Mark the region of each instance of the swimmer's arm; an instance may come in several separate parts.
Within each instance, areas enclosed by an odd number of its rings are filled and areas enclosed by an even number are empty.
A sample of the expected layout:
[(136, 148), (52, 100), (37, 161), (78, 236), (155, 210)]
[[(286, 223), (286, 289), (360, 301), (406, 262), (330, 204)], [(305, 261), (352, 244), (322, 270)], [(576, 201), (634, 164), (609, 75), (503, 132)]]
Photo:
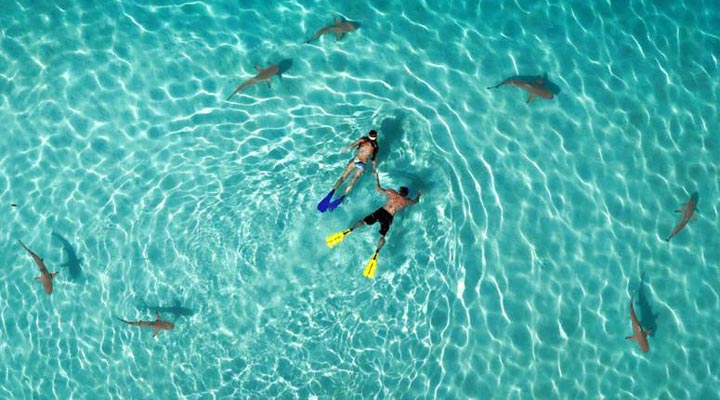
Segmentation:
[(411, 205), (413, 205), (419, 202), (421, 196), (423, 192), (421, 191), (423, 190), (419, 190), (417, 194), (415, 199), (411, 199), (407, 201), (409, 201)]
[(345, 148), (349, 150), (360, 145), (361, 142), (362, 144), (363, 138), (359, 139), (350, 145), (346, 146)]
[(382, 194), (387, 194), (388, 192), (388, 190), (381, 187), (380, 184), (379, 179), (379, 175), (376, 170), (375, 177), (376, 175), (376, 186), (375, 184), (376, 191), (377, 191)]

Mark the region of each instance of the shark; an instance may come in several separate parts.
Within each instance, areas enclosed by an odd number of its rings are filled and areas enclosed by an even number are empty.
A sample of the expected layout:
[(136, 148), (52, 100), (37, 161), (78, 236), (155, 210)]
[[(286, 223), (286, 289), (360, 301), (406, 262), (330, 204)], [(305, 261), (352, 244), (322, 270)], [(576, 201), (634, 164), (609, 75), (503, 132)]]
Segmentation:
[(18, 240), (21, 245), (31, 256), (34, 260), (38, 266), (40, 270), (40, 275), (34, 279), (42, 282), (45, 291), (48, 295), (52, 293), (53, 289), (52, 280), (57, 274), (57, 272), (50, 273), (47, 269), (42, 258), (35, 253), (26, 246), (22, 241)]
[(547, 85), (547, 74), (533, 77), (529, 79), (526, 77), (515, 76), (506, 79), (494, 86), (489, 87), (486, 89), (494, 89), (506, 85), (515, 86), (525, 90), (529, 95), (526, 103), (530, 104), (537, 96), (549, 100), (554, 98), (553, 93)]
[(257, 72), (257, 75), (242, 84), (236, 88), (234, 92), (226, 99), (226, 101), (230, 100), (234, 95), (248, 87), (263, 81), (267, 81), (268, 87), (271, 87), (270, 78), (276, 75), (281, 77), (280, 68), (278, 64), (273, 64), (268, 67), (264, 69), (259, 66), (255, 66)]
[(336, 37), (336, 40), (341, 40), (345, 34), (356, 30), (360, 27), (360, 23), (348, 21), (343, 18), (337, 18), (333, 20), (333, 24), (322, 28), (315, 33), (313, 37), (306, 41), (305, 43), (310, 43), (318, 39), (323, 35), (327, 34), (334, 33)]
[(628, 340), (632, 340), (637, 341), (642, 351), (645, 353), (649, 352), (649, 346), (647, 336), (652, 333), (652, 329), (646, 330), (643, 329), (635, 313), (632, 298), (630, 304), (630, 318), (632, 325), (633, 331), (633, 335), (625, 338)]
[(681, 231), (694, 216), (697, 209), (697, 205), (699, 198), (698, 192), (694, 192), (689, 199), (683, 209), (681, 209), (675, 211), (682, 214), (681, 219), (666, 240), (669, 242), (671, 238)]
[(56, 232), (52, 232), (51, 236), (53, 236), (60, 240), (62, 244), (67, 256), (67, 261), (60, 266), (68, 268), (68, 275), (70, 279), (75, 280), (81, 276), (82, 270), (81, 271), (82, 260), (78, 257), (76, 252), (72, 245), (62, 236)]
[(120, 321), (130, 325), (142, 327), (149, 327), (154, 329), (153, 337), (157, 336), (158, 333), (162, 330), (174, 330), (174, 323), (167, 321), (162, 320), (158, 311), (156, 314), (156, 319), (153, 321), (129, 321), (119, 318)]

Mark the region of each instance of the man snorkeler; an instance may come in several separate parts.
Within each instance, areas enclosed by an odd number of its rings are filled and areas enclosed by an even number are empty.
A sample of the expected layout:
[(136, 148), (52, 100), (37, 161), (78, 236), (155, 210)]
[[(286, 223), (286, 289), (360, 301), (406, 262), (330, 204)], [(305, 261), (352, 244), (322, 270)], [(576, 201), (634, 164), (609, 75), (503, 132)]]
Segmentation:
[(368, 263), (363, 273), (364, 276), (370, 279), (374, 277), (377, 265), (378, 254), (385, 243), (385, 238), (393, 221), (395, 214), (404, 208), (415, 204), (419, 201), (422, 191), (419, 191), (414, 199), (408, 197), (409, 191), (408, 187), (401, 187), (396, 191), (392, 189), (387, 189), (380, 186), (379, 178), (376, 172), (376, 190), (380, 193), (386, 195), (387, 199), (384, 205), (362, 219), (358, 221), (351, 227), (345, 230), (331, 235), (326, 238), (327, 245), (331, 248), (338, 244), (348, 235), (356, 229), (364, 225), (372, 225), (379, 221), (380, 225), (380, 237), (374, 254)]

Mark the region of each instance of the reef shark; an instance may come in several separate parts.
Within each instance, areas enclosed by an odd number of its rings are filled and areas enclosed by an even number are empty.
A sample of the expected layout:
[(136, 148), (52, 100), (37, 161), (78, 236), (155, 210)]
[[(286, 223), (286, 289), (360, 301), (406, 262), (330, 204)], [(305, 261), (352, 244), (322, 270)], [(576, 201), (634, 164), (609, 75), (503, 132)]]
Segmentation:
[(632, 325), (634, 334), (625, 338), (628, 340), (633, 340), (637, 341), (642, 351), (645, 353), (649, 352), (649, 346), (647, 336), (652, 333), (652, 329), (647, 330), (643, 330), (642, 326), (638, 320), (634, 310), (632, 299), (631, 298), (630, 305), (630, 318)]
[(18, 240), (21, 245), (31, 256), (34, 259), (40, 270), (41, 275), (34, 279), (42, 282), (44, 289), (47, 294), (51, 294), (53, 290), (52, 280), (57, 274), (57, 272), (50, 273), (44, 264), (44, 260), (35, 253), (28, 248), (22, 241)]
[(159, 311), (156, 315), (156, 321), (128, 321), (118, 318), (121, 321), (127, 324), (135, 326), (144, 327), (149, 327), (154, 329), (153, 337), (157, 336), (158, 333), (162, 330), (170, 330), (174, 329), (174, 323), (167, 321), (161, 320)]
[(230, 100), (234, 95), (248, 87), (259, 82), (266, 81), (269, 87), (271, 87), (270, 78), (276, 75), (280, 77), (281, 75), (280, 69), (278, 64), (273, 64), (268, 67), (265, 70), (258, 66), (255, 67), (258, 73), (257, 75), (240, 85), (235, 90), (226, 100)]
[(347, 33), (355, 30), (359, 28), (360, 24), (355, 22), (348, 21), (344, 19), (340, 18), (335, 18), (332, 25), (324, 27), (317, 31), (313, 37), (306, 41), (306, 43), (310, 43), (316, 40), (325, 34), (334, 33), (336, 37), (336, 40), (340, 40)]
[(682, 210), (679, 209), (675, 211), (682, 214), (681, 219), (666, 240), (669, 242), (671, 238), (681, 231), (694, 216), (699, 198), (698, 192), (694, 192)]
[(527, 101), (528, 104), (532, 102), (537, 96), (546, 99), (553, 99), (554, 96), (552, 92), (547, 86), (547, 73), (546, 75), (533, 77), (531, 80), (524, 77), (515, 76), (506, 79), (494, 86), (489, 87), (486, 89), (494, 89), (506, 85), (515, 86), (525, 90), (529, 95)]

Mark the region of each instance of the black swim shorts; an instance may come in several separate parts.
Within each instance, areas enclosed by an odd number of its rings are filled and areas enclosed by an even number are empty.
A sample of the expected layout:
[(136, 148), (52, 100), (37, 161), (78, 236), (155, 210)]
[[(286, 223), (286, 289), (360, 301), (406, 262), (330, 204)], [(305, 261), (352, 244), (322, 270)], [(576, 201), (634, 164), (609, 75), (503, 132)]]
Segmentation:
[(385, 236), (387, 233), (393, 220), (393, 216), (387, 210), (382, 207), (380, 207), (370, 215), (366, 216), (363, 220), (367, 225), (371, 225), (380, 220), (381, 227), (379, 231), (380, 235)]

